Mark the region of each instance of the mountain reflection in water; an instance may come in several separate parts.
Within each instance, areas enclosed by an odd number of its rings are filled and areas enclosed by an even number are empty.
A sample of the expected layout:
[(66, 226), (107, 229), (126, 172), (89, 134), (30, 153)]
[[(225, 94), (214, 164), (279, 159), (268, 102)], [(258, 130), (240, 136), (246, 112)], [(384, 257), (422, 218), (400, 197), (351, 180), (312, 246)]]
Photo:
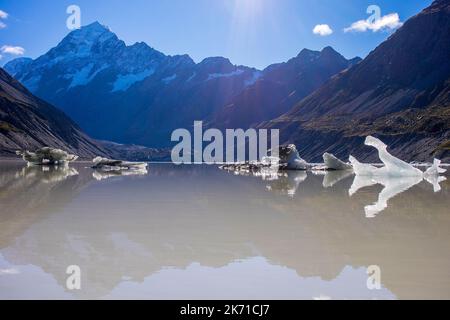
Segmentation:
[[(412, 298), (450, 298), (450, 258), (447, 247), (450, 242), (449, 182), (442, 182), (440, 192), (435, 193), (432, 185), (425, 181), (393, 180), (368, 181), (344, 172), (331, 172), (321, 176), (303, 172), (285, 172), (267, 177), (234, 175), (208, 166), (174, 166), (166, 164), (151, 164), (147, 174), (126, 176), (119, 175), (97, 180), (93, 171), (82, 164), (67, 168), (24, 167), (23, 163), (1, 162), (0, 167), (0, 298), (220, 298), (288, 298), (351, 298), (405, 299)], [(77, 264), (82, 269), (82, 290), (66, 290), (66, 267)], [(368, 290), (366, 269), (373, 264), (381, 268), (382, 290)]]

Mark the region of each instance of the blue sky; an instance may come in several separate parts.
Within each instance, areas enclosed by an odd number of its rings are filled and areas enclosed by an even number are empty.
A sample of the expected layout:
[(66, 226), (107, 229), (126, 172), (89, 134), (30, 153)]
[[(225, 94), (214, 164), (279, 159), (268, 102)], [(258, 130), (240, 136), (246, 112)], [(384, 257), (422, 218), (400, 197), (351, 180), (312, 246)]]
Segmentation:
[[(0, 66), (19, 55), (22, 51), (8, 48), (20, 47), (25, 50), (24, 56), (35, 58), (57, 45), (62, 38), (70, 32), (66, 27), (66, 8), (73, 3), (81, 8), (81, 21), (83, 26), (97, 20), (107, 26), (128, 44), (143, 41), (166, 54), (189, 54), (197, 63), (208, 56), (226, 56), (234, 63), (261, 68), (273, 63), (285, 61), (295, 56), (304, 48), (317, 50), (330, 45), (347, 57), (365, 56), (393, 32), (388, 26), (375, 32), (369, 29), (364, 32), (343, 32), (354, 22), (367, 19), (370, 15), (365, 12), (369, 5), (377, 5), (381, 10), (381, 17), (397, 12), (399, 19), (403, 22), (429, 5), (433, 0), (251, 0), (57, 0), (0, 0), (0, 10), (8, 15), (0, 13)], [(313, 34), (314, 26), (328, 24), (333, 31), (330, 35)]]

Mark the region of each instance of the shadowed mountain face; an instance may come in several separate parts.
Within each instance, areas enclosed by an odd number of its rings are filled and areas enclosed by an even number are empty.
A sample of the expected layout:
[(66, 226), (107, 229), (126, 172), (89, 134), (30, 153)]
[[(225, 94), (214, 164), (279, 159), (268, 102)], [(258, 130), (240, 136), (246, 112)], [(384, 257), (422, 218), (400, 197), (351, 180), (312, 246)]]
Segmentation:
[(303, 49), (299, 55), (285, 63), (271, 65), (263, 71), (261, 78), (254, 84), (235, 97), (214, 116), (211, 126), (221, 128), (249, 128), (262, 121), (269, 120), (279, 116), (288, 111), (292, 105), (317, 89), (333, 76), (359, 62), (360, 58), (348, 60), (330, 47), (327, 47), (320, 52)]
[(297, 143), (302, 155), (308, 160), (317, 160), (324, 152), (329, 151), (345, 158), (351, 153), (373, 160), (366, 150), (360, 147), (363, 137), (369, 134), (377, 135), (393, 146), (392, 153), (409, 160), (429, 160), (434, 156), (449, 159), (450, 115), (448, 108), (450, 101), (450, 7), (449, 0), (436, 1), (428, 8), (408, 21), (400, 29), (359, 64), (336, 77), (299, 103), (291, 110), (282, 116), (262, 126), (282, 128), (283, 140)]
[(233, 66), (228, 59), (220, 57), (208, 58), (197, 64), (188, 56), (167, 56), (140, 42), (129, 47), (112, 32), (97, 22), (68, 34), (54, 49), (35, 60), (23, 58), (11, 61), (4, 67), (35, 94), (61, 108), (89, 134), (97, 139), (155, 147), (166, 147), (171, 145), (171, 133), (178, 128), (190, 128), (195, 120), (207, 120), (222, 128), (247, 126), (282, 115), (294, 103), (316, 89), (332, 76), (347, 68), (358, 60), (349, 61), (329, 47), (320, 52), (304, 50), (296, 57), (285, 63), (273, 65), (262, 71), (242, 66)]
[(86, 158), (98, 155), (104, 155), (106, 151), (82, 132), (80, 128), (61, 111), (49, 104), (35, 97), (25, 88), (2, 69), (0, 67), (0, 154), (8, 156), (15, 155), (15, 151), (21, 149), (28, 149), (33, 150), (43, 146), (49, 146), (63, 149), (70, 152)]

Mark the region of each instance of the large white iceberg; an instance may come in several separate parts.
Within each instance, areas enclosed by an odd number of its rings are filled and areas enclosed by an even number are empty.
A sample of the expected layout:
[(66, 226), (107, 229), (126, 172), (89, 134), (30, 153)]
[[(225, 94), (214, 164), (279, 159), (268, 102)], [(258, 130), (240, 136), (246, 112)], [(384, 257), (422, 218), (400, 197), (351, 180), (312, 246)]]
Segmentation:
[(424, 180), (424, 179), (432, 184), (436, 193), (441, 190), (439, 183), (447, 179), (438, 175), (447, 171), (440, 167), (441, 162), (435, 158), (433, 165), (429, 169), (424, 172), (405, 162), (393, 156), (387, 151), (387, 147), (383, 142), (376, 138), (369, 136), (366, 139), (365, 144), (373, 147), (377, 149), (380, 160), (383, 162), (384, 166), (379, 167), (369, 164), (361, 163), (350, 155), (350, 161), (356, 176), (352, 186), (349, 191), (350, 197), (361, 188), (378, 184), (385, 186), (376, 203), (365, 207), (366, 217), (372, 218), (377, 214), (387, 208), (388, 200), (405, 191)]
[(375, 147), (378, 151), (378, 155), (384, 166), (378, 167), (368, 164), (360, 163), (357, 159), (350, 155), (350, 161), (353, 167), (353, 169), (356, 175), (365, 176), (385, 176), (398, 177), (413, 176), (423, 177), (426, 175), (436, 175), (446, 171), (439, 167), (440, 161), (436, 159), (432, 168), (424, 172), (410, 164), (390, 154), (387, 150), (387, 145), (380, 140), (371, 136), (368, 136), (365, 141), (365, 145)]
[(43, 148), (39, 149), (34, 152), (26, 151), (16, 151), (16, 154), (22, 156), (23, 160), (27, 161), (30, 165), (60, 165), (60, 164), (64, 165), (70, 162), (77, 160), (78, 156), (70, 154), (62, 150), (48, 147)]

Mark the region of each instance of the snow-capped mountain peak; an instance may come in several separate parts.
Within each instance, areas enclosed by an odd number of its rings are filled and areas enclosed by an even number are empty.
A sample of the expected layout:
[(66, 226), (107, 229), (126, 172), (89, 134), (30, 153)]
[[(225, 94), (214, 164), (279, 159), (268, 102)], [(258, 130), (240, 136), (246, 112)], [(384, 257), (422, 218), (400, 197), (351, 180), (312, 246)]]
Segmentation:
[(68, 34), (55, 49), (57, 53), (66, 52), (70, 54), (81, 56), (87, 56), (91, 54), (100, 53), (106, 48), (112, 44), (116, 46), (125, 46), (125, 44), (117, 38), (117, 36), (106, 27), (96, 22), (83, 27)]

